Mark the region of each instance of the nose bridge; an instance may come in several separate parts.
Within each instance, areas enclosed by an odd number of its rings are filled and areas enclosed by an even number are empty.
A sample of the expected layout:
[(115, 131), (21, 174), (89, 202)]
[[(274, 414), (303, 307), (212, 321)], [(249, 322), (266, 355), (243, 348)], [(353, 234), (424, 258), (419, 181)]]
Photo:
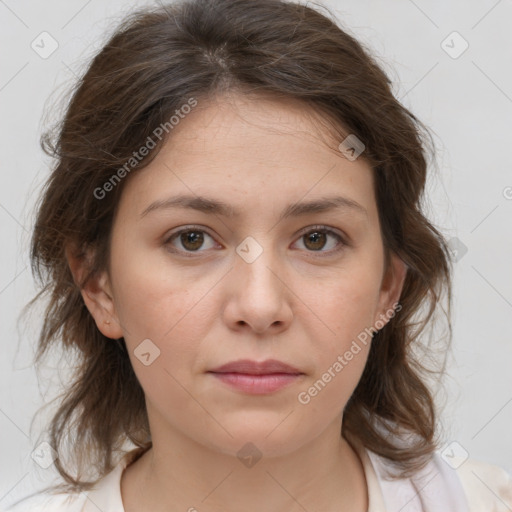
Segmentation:
[(237, 246), (236, 250), (238, 257), (235, 266), (237, 273), (237, 277), (243, 281), (245, 286), (255, 287), (263, 292), (278, 291), (282, 285), (275, 275), (281, 267), (271, 242), (271, 237), (258, 236), (258, 240), (252, 236), (248, 236)]
[(234, 286), (231, 311), (236, 317), (231, 319), (237, 323), (241, 321), (252, 326), (254, 330), (262, 331), (275, 323), (282, 325), (288, 322), (291, 317), (291, 310), (286, 289), (282, 281), (285, 281), (283, 274), (284, 265), (279, 261), (279, 257), (271, 243), (272, 237), (255, 237), (249, 236), (240, 243), (236, 249), (237, 254), (233, 271)]

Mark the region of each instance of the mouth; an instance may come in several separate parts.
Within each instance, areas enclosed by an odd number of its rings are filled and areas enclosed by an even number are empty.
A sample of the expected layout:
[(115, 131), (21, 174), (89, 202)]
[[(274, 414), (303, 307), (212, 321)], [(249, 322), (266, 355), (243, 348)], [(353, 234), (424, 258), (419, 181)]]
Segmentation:
[(236, 390), (251, 394), (266, 394), (275, 392), (297, 381), (305, 375), (303, 372), (292, 366), (277, 360), (268, 360), (261, 362), (246, 360), (239, 360), (225, 364), (207, 372), (223, 383)]
[(250, 375), (292, 374), (296, 375), (303, 374), (300, 370), (286, 363), (273, 359), (260, 362), (247, 359), (243, 359), (227, 363), (211, 370), (210, 371), (214, 373), (234, 373)]
[(261, 395), (276, 392), (299, 380), (305, 374), (279, 373), (255, 374), (249, 374), (229, 372), (224, 372), (220, 373), (214, 372), (209, 372), (220, 381), (228, 386), (244, 393)]

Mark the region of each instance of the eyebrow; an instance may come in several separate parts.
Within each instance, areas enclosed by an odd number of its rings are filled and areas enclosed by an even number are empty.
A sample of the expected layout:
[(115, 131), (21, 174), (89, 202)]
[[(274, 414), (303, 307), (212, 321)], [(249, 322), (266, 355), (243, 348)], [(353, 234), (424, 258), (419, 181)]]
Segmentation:
[[(219, 215), (229, 218), (240, 217), (241, 213), (230, 205), (222, 201), (202, 196), (184, 195), (180, 195), (153, 202), (140, 214), (141, 219), (151, 212), (159, 210), (164, 210), (176, 208), (187, 208), (210, 214)], [(367, 210), (360, 204), (349, 198), (341, 196), (329, 196), (307, 202), (299, 202), (288, 205), (283, 211), (280, 216), (279, 221), (289, 217), (301, 216), (307, 214), (323, 212), (336, 209), (344, 209), (368, 216)]]

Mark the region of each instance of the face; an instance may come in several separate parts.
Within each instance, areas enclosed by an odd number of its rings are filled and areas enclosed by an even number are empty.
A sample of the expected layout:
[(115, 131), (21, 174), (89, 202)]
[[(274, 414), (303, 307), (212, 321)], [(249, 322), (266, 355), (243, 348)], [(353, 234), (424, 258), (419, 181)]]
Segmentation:
[[(393, 257), (389, 273), (384, 267), (384, 255), (371, 168), (361, 157), (352, 161), (322, 142), (327, 137), (306, 107), (298, 102), (266, 99), (251, 100), (238, 97), (201, 103), (172, 131), (172, 136), (152, 163), (128, 178), (114, 222), (111, 243), (110, 272), (103, 275), (98, 288), (83, 295), (101, 331), (110, 338), (125, 338), (133, 368), (145, 392), (152, 437), (174, 433), (226, 454), (236, 454), (245, 443), (251, 442), (268, 455), (283, 454), (306, 444), (331, 425), (341, 426), (343, 409), (362, 375), (370, 345), (368, 331), (373, 326), (382, 327), (384, 317), (399, 297), (405, 273), (402, 263)], [(210, 371), (241, 358), (255, 361), (278, 360), (296, 368), (301, 375), (276, 378), (259, 378), (260, 385), (250, 389), (235, 387)], [(263, 389), (264, 383), (285, 385)]]

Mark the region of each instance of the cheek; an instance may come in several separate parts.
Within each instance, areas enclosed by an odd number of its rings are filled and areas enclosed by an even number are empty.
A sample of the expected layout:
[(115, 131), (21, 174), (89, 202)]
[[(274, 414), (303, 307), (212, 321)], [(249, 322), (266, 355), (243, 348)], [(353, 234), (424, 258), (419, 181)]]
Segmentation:
[[(147, 265), (142, 255), (128, 252), (129, 257), (115, 259), (116, 255), (113, 251), (113, 281), (117, 316), (121, 323), (126, 343), (134, 370), (146, 394), (156, 400), (159, 392), (177, 393), (176, 400), (181, 401), (181, 396), (179, 382), (187, 382), (190, 378), (190, 372), (201, 364), (202, 343), (207, 339), (211, 324), (217, 317), (212, 307), (212, 297), (218, 277), (212, 276), (200, 280), (188, 273), (181, 272), (179, 268), (159, 265)], [(183, 395), (183, 401), (188, 397)]]
[(346, 346), (350, 345), (351, 340), (356, 339), (360, 333), (372, 328), (379, 302), (380, 278), (380, 273), (372, 269), (376, 267), (362, 265), (358, 267), (349, 267), (328, 282), (324, 282), (316, 288), (308, 300), (308, 302), (315, 305), (314, 311), (318, 318), (322, 319), (331, 334), (332, 343), (331, 350), (344, 350)]
[(116, 312), (128, 339), (151, 338), (157, 342), (162, 340), (183, 322), (187, 322), (190, 314), (194, 315), (196, 309), (201, 309), (200, 302), (208, 287), (208, 283), (199, 284), (191, 273), (182, 272), (178, 267), (170, 265), (159, 251), (147, 251), (127, 241), (118, 245), (112, 252), (112, 274), (114, 289)]
[(298, 391), (296, 398), (297, 408), (308, 420), (312, 432), (317, 431), (342, 413), (357, 385), (365, 368), (371, 343), (371, 336), (363, 331), (365, 337), (359, 336), (368, 315), (364, 313), (353, 302), (334, 301), (337, 305), (332, 305), (332, 323), (336, 331), (336, 335), (330, 335), (324, 339), (317, 340), (318, 347), (315, 351), (315, 371), (306, 382)]
[[(304, 321), (303, 328), (309, 333), (308, 338), (316, 341), (315, 360), (315, 374), (312, 379), (312, 387), (305, 389), (304, 399), (301, 403), (316, 403), (315, 407), (337, 410), (349, 399), (359, 380), (366, 364), (372, 338), (372, 328), (378, 301), (380, 285), (380, 268), (378, 262), (361, 261), (358, 265), (349, 266), (328, 282), (324, 280), (321, 285), (311, 288), (306, 303), (316, 305), (312, 308), (314, 316)], [(322, 320), (320, 328), (318, 319)]]
[(374, 304), (373, 298), (368, 300), (373, 288), (345, 286), (341, 284), (330, 294), (331, 300), (325, 303), (325, 308), (322, 317), (330, 329), (323, 339), (318, 339), (318, 334), (309, 330), (309, 337), (317, 342), (317, 347), (314, 351), (315, 371), (305, 386), (301, 388), (297, 398), (300, 407), (304, 407), (304, 413), (315, 416), (319, 425), (328, 418), (341, 413), (357, 385), (364, 370), (372, 340), (370, 327)]

